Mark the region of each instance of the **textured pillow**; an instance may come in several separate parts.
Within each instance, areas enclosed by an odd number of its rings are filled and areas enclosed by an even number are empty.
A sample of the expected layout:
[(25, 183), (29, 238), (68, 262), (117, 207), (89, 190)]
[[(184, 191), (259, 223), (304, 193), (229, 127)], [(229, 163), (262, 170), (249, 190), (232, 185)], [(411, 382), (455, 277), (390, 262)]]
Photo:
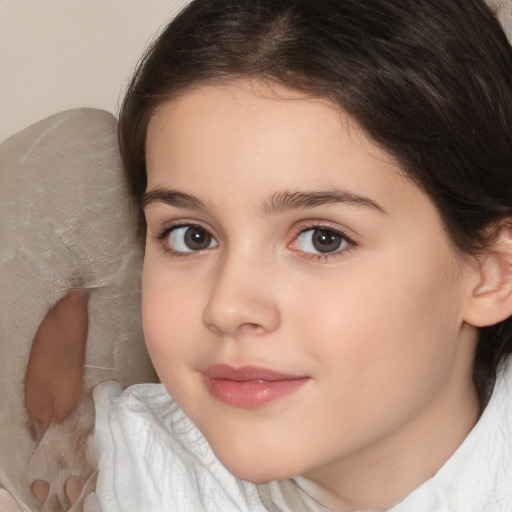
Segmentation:
[(95, 421), (90, 389), (101, 381), (117, 379), (123, 387), (136, 382), (155, 382), (156, 378), (144, 346), (140, 318), (140, 286), (141, 252), (135, 237), (135, 222), (123, 180), (116, 138), (116, 121), (110, 113), (89, 109), (78, 109), (60, 113), (33, 125), (0, 144), (0, 425), (0, 510), (45, 511), (82, 510), (82, 499), (94, 486), (94, 469), (86, 460), (86, 441)]
[(488, 4), (496, 9), (497, 15), (509, 40), (512, 45), (512, 0), (486, 0)]

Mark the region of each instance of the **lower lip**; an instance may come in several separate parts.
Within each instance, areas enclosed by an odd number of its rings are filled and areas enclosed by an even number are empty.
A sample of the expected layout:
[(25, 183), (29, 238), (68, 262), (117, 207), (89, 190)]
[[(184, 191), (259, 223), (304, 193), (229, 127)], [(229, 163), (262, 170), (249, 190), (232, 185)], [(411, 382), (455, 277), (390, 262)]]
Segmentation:
[(268, 381), (237, 381), (225, 379), (220, 379), (210, 378), (205, 376), (205, 382), (211, 394), (216, 398), (223, 402), (235, 407), (244, 408), (248, 409), (261, 407), (282, 397), (290, 394), (296, 391), (304, 385), (309, 379), (308, 377), (304, 378), (299, 378)]

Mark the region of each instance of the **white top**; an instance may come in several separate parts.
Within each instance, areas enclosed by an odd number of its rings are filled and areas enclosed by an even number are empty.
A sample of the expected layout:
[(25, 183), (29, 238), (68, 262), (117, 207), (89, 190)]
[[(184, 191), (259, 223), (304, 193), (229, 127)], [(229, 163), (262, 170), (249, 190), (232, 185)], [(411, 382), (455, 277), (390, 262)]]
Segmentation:
[[(130, 387), (123, 392), (117, 382), (109, 381), (96, 387), (94, 394), (96, 406), (95, 445), (100, 457), (96, 494), (103, 512), (228, 512), (232, 511), (241, 512), (301, 512), (295, 506), (292, 510), (286, 503), (289, 498), (290, 481), (284, 484), (277, 482), (257, 486), (232, 475), (218, 460), (202, 435), (160, 384), (143, 384)], [(435, 476), (416, 489), (400, 503), (390, 508), (390, 512), (512, 512), (512, 357), (507, 364), (502, 365), (491, 398), (479, 421), (461, 445)], [(314, 510), (314, 501), (298, 489), (298, 494), (304, 498), (303, 510)], [(263, 506), (258, 488), (268, 507)], [(318, 504), (318, 511), (330, 510)]]

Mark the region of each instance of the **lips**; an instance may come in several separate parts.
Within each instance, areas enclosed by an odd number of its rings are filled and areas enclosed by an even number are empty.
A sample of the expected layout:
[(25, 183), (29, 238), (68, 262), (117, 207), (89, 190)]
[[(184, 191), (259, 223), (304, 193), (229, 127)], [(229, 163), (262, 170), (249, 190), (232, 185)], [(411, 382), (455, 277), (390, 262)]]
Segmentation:
[(252, 366), (245, 366), (237, 368), (223, 364), (209, 366), (203, 373), (203, 379), (210, 393), (219, 400), (232, 406), (242, 408), (258, 408), (296, 391), (308, 381), (309, 377), (291, 375), (280, 373), (270, 369)]

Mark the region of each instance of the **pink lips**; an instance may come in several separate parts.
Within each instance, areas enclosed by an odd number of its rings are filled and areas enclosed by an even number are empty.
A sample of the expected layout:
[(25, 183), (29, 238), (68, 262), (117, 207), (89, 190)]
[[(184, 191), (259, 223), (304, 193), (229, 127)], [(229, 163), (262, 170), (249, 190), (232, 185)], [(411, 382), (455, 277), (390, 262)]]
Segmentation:
[(223, 364), (209, 366), (203, 373), (205, 383), (211, 394), (218, 399), (232, 406), (243, 408), (257, 408), (295, 391), (308, 381), (309, 377), (296, 376), (283, 374), (269, 369), (252, 366), (247, 366), (236, 368)]

